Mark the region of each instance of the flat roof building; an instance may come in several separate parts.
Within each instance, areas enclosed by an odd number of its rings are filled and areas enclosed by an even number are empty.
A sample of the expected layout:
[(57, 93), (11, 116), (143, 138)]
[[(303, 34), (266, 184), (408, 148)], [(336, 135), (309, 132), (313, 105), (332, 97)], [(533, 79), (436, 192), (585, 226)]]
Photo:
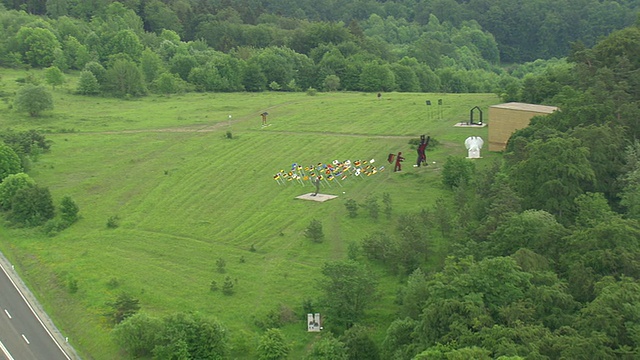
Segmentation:
[(511, 102), (509, 103), (498, 104), (489, 107), (488, 146), (488, 151), (501, 151), (505, 150), (507, 142), (511, 136), (516, 130), (524, 128), (528, 126), (532, 117), (550, 114), (559, 109), (557, 107), (524, 103)]

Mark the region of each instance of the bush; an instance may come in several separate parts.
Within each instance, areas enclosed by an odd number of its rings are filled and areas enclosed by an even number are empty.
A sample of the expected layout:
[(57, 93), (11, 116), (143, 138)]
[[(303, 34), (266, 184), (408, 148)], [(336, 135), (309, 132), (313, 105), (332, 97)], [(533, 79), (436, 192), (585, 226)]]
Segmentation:
[(100, 85), (95, 75), (91, 71), (85, 70), (81, 72), (80, 76), (76, 90), (76, 93), (82, 95), (97, 95), (100, 91)]
[(220, 273), (225, 273), (226, 271), (226, 262), (223, 258), (219, 258), (216, 262), (217, 270)]
[(112, 332), (115, 341), (120, 347), (131, 355), (137, 357), (150, 357), (158, 342), (158, 338), (163, 331), (166, 331), (161, 320), (150, 316), (144, 313), (137, 313), (117, 325)]
[(67, 285), (67, 286), (69, 293), (74, 294), (79, 290), (78, 283), (79, 282), (75, 279), (72, 278), (68, 280)]
[(19, 173), (23, 171), (21, 161), (19, 157), (15, 151), (11, 147), (0, 142), (0, 182), (10, 175)]
[(11, 201), (11, 210), (9, 215), (9, 219), (14, 222), (26, 226), (37, 226), (42, 224), (54, 217), (54, 207), (51, 195), (48, 188), (42, 188), (34, 186), (20, 189), (16, 192)]
[(392, 211), (392, 203), (391, 198), (389, 193), (385, 192), (384, 194), (383, 192), (383, 197), (382, 201), (384, 205), (384, 212), (388, 219), (391, 219)]
[(112, 324), (116, 325), (137, 313), (140, 309), (139, 300), (124, 292), (118, 295), (115, 301), (106, 303), (110, 310), (104, 315), (109, 319)]
[(373, 196), (369, 196), (365, 201), (365, 205), (361, 205), (368, 210), (370, 215), (372, 219), (376, 220), (379, 218), (379, 214), (380, 206), (379, 206), (377, 197)]
[(457, 157), (449, 156), (443, 165), (442, 174), (442, 180), (444, 185), (450, 188), (458, 187), (464, 184), (468, 184), (471, 180), (475, 169), (474, 163), (463, 158)]
[(373, 234), (369, 235), (363, 239), (361, 246), (363, 252), (366, 257), (371, 260), (378, 260), (384, 263), (390, 262), (396, 255), (397, 250), (396, 249), (397, 245), (394, 239), (385, 233), (381, 232), (374, 232)]
[(13, 149), (18, 156), (30, 155), (35, 156), (48, 151), (50, 147), (49, 141), (41, 133), (36, 130), (20, 131), (16, 131), (9, 129), (0, 134), (0, 138), (7, 145)]
[(324, 235), (323, 231), (322, 224), (319, 220), (313, 219), (305, 231), (304, 236), (312, 241), (317, 243), (321, 243), (324, 239)]
[(107, 288), (112, 289), (114, 289), (120, 286), (120, 281), (118, 278), (112, 277), (106, 284)]
[(324, 79), (323, 84), (323, 86), (325, 91), (337, 91), (340, 87), (340, 79), (338, 76), (334, 75), (329, 75)]
[(260, 339), (257, 351), (259, 360), (273, 360), (286, 359), (291, 349), (286, 340), (282, 332), (278, 329), (268, 329), (264, 335)]
[(297, 322), (298, 320), (294, 311), (290, 307), (281, 304), (275, 309), (270, 310), (264, 317), (255, 320), (255, 325), (265, 330), (272, 328), (279, 328), (285, 325)]
[(50, 92), (43, 86), (39, 86), (27, 84), (17, 91), (14, 103), (16, 110), (20, 112), (27, 112), (30, 116), (35, 117), (39, 115), (44, 111), (53, 109), (53, 98)]
[(48, 236), (52, 236), (52, 237), (56, 235), (61, 231), (69, 227), (71, 224), (59, 218), (53, 218), (55, 219), (51, 219), (44, 224), (43, 229), (43, 230)]
[(356, 200), (352, 199), (347, 199), (345, 203), (345, 206), (348, 212), (349, 216), (349, 217), (353, 218), (357, 217), (358, 204), (357, 204)]
[(8, 175), (3, 181), (0, 182), (0, 209), (5, 210), (10, 210), (12, 198), (16, 193), (19, 190), (23, 188), (32, 187), (36, 186), (36, 182), (25, 173), (19, 173), (15, 174)]
[(109, 217), (106, 224), (107, 228), (111, 228), (114, 229), (118, 227), (119, 227), (119, 222), (120, 218), (116, 215), (112, 215), (114, 216)]
[(317, 90), (315, 88), (309, 87), (306, 92), (307, 95), (309, 96), (313, 96), (317, 95)]
[(222, 290), (223, 294), (228, 296), (233, 295), (235, 291), (234, 288), (234, 283), (230, 276), (226, 276), (223, 285)]
[(60, 211), (60, 217), (62, 221), (66, 222), (68, 226), (76, 222), (78, 219), (79, 208), (72, 198), (68, 196), (64, 196), (61, 202)]

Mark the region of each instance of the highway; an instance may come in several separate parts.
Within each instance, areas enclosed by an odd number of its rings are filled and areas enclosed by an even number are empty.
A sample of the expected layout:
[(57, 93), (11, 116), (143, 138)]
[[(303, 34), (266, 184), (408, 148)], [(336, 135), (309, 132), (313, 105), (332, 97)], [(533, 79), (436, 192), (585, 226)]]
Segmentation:
[(0, 359), (5, 360), (72, 360), (54, 338), (34, 309), (9, 275), (9, 271), (0, 262)]

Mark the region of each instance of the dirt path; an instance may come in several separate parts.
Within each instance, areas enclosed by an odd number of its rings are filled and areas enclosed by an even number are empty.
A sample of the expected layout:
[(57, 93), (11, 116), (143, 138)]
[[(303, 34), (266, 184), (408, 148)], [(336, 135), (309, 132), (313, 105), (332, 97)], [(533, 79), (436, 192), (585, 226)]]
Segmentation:
[[(231, 125), (243, 123), (249, 121), (256, 121), (257, 116), (246, 116), (233, 119), (234, 120), (225, 121), (210, 125), (203, 125), (197, 124), (178, 127), (147, 129), (110, 131), (88, 132), (94, 134), (117, 134), (140, 133), (204, 133), (217, 131)], [(391, 139), (409, 139), (417, 137), (410, 135), (381, 135), (350, 133), (326, 132), (321, 131), (315, 132), (304, 132), (286, 131), (270, 130), (269, 132), (273, 133), (293, 135), (324, 135), (350, 137), (382, 138)], [(271, 110), (277, 106), (266, 109)]]

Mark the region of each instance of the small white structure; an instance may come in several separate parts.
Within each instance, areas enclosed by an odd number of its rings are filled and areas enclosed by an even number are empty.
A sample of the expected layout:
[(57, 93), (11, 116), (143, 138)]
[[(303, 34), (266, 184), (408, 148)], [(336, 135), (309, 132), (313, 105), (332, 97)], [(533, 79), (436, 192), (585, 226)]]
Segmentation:
[(322, 330), (321, 323), (320, 313), (309, 313), (307, 314), (308, 332), (319, 332)]
[(468, 158), (473, 159), (480, 158), (480, 151), (484, 143), (483, 139), (481, 137), (475, 136), (470, 136), (472, 137), (468, 137), (465, 141), (465, 145), (468, 150)]

